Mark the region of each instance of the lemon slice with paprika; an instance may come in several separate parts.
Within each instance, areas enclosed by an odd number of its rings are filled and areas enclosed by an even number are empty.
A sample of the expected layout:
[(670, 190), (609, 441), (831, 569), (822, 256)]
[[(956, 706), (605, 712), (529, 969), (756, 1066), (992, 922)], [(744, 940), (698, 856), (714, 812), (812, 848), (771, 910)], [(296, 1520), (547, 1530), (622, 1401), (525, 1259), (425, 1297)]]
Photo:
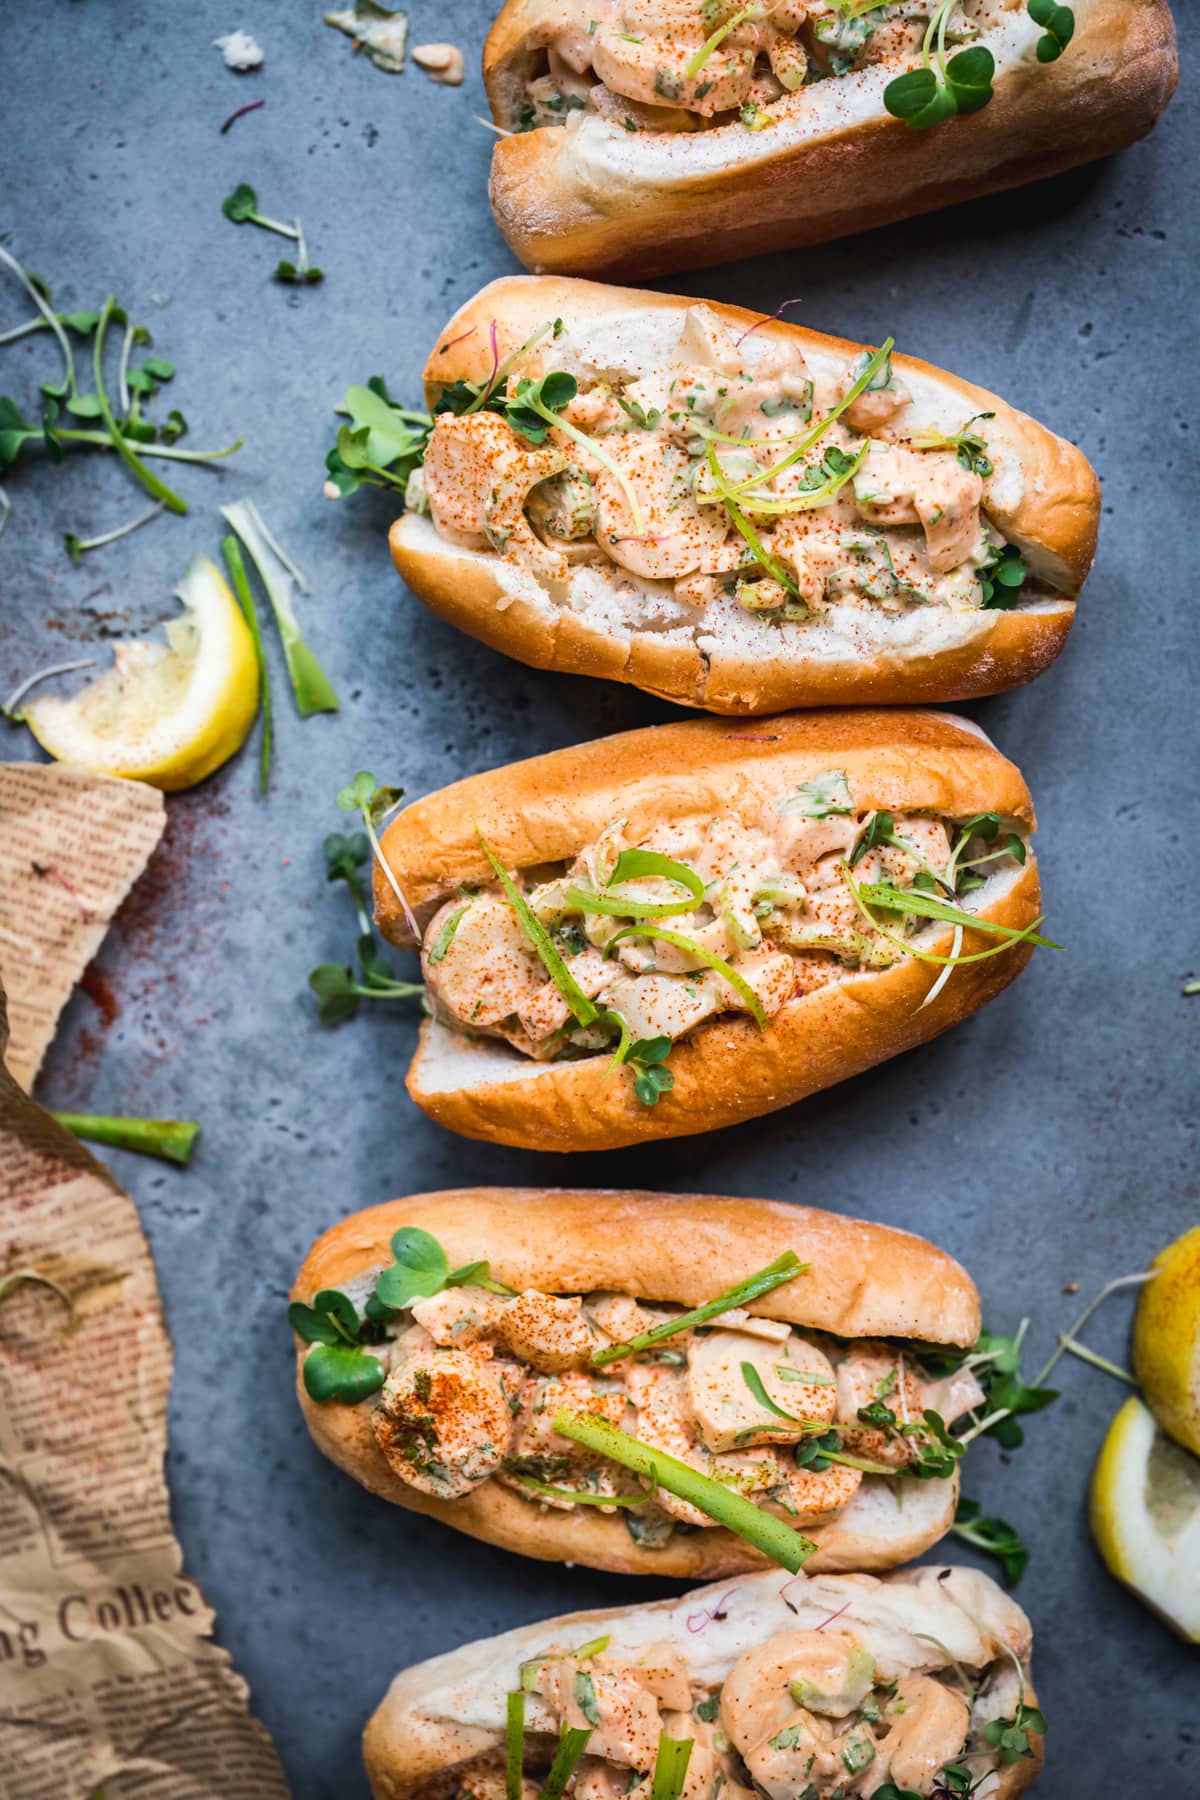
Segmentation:
[(1153, 1415), (1136, 1395), (1127, 1400), (1110, 1426), (1093, 1473), (1090, 1498), (1090, 1519), (1094, 1539), (1109, 1570), (1184, 1638), (1200, 1643), (1200, 1462), (1159, 1429)]
[(1141, 1291), (1133, 1332), (1133, 1369), (1148, 1405), (1163, 1429), (1194, 1454), (1200, 1457), (1200, 1226), (1196, 1226), (1161, 1252), (1152, 1265), (1157, 1272)]
[(71, 699), (49, 697), (27, 703), (24, 718), (40, 744), (52, 757), (95, 773), (141, 780), (169, 792), (189, 788), (216, 770), (240, 748), (251, 728), (259, 704), (259, 673), (252, 636), (228, 584), (211, 561), (200, 557), (190, 565), (176, 593), (184, 612), (165, 626), (166, 642), (150, 637), (116, 644), (113, 667)]

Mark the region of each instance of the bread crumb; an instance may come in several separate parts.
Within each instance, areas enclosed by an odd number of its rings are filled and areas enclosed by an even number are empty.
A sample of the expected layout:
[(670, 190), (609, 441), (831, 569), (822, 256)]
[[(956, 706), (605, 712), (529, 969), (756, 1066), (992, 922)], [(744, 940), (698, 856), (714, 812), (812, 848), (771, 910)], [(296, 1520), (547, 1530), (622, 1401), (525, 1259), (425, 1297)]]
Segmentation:
[(430, 43), (414, 47), (411, 52), (412, 60), (435, 81), (447, 85), (460, 85), (464, 78), (464, 59), (460, 50), (450, 43)]
[(225, 66), (235, 72), (244, 73), (261, 67), (265, 59), (265, 53), (253, 35), (238, 28), (231, 33), (213, 40), (213, 46), (221, 49)]

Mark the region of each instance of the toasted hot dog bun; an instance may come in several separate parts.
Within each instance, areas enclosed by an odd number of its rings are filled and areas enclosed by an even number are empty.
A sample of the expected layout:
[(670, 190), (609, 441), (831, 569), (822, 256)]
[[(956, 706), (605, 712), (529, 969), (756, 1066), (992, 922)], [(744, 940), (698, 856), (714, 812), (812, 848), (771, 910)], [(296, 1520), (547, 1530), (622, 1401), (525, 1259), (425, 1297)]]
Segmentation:
[[(777, 1633), (817, 1629), (837, 1618), (837, 1630), (851, 1632), (888, 1680), (951, 1669), (951, 1660), (982, 1683), (969, 1721), (973, 1741), (991, 1719), (1012, 1716), (1021, 1691), (1010, 1651), (1021, 1665), (1026, 1703), (1037, 1703), (1029, 1675), (1032, 1635), (1025, 1613), (986, 1576), (967, 1568), (936, 1565), (876, 1578), (866, 1574), (788, 1576), (777, 1569), (751, 1576), (731, 1588), (724, 1583), (638, 1607), (581, 1611), (506, 1632), (433, 1658), (399, 1674), (367, 1725), (362, 1747), (375, 1800), (428, 1800), (451, 1791), (453, 1777), (473, 1766), (489, 1768), (503, 1755), (506, 1693), (518, 1685), (520, 1664), (554, 1647), (568, 1647), (607, 1636), (607, 1653), (636, 1663), (652, 1648), (668, 1644), (683, 1654), (697, 1686), (722, 1683), (742, 1654)], [(1032, 1736), (1031, 1755), (1000, 1770), (985, 1789), (991, 1800), (1013, 1800), (1031, 1784), (1042, 1764), (1042, 1739)]]
[[(965, 818), (987, 810), (1029, 830), (1035, 823), (1031, 798), (1019, 772), (971, 722), (938, 712), (863, 710), (784, 716), (742, 727), (716, 720), (694, 720), (624, 733), (476, 775), (415, 802), (383, 834), (382, 852), (420, 922), (462, 884), (492, 880), (476, 829), (510, 869), (570, 859), (615, 819), (624, 818), (635, 842), (658, 822), (755, 808), (831, 767), (845, 770), (855, 807)], [(776, 1110), (927, 1040), (964, 1018), (1009, 984), (1029, 960), (1030, 946), (1020, 943), (1002, 955), (958, 967), (930, 1005), (921, 1007), (940, 970), (913, 957), (880, 972), (855, 973), (784, 1004), (763, 1033), (748, 1016), (724, 1015), (694, 1028), (670, 1052), (675, 1086), (651, 1108), (637, 1101), (631, 1072), (611, 1069), (611, 1053), (556, 1063), (533, 1062), (499, 1041), (473, 1038), (426, 1019), (406, 1082), (412, 1098), (432, 1119), (466, 1136), (538, 1150), (592, 1150), (716, 1129)], [(1024, 868), (994, 877), (971, 898), (981, 917), (1018, 929), (1028, 927), (1042, 911), (1036, 860), (1031, 853)], [(382, 870), (375, 868), (376, 917), (383, 935), (404, 948), (411, 945), (404, 917)], [(950, 926), (921, 946), (948, 955), (953, 934)], [(984, 949), (996, 941), (968, 936), (963, 949)]]
[[(589, 110), (572, 129), (544, 128), (505, 137), (494, 147), (490, 191), (496, 218), (516, 255), (530, 270), (638, 279), (783, 248), (814, 244), (1047, 177), (1126, 147), (1151, 129), (1171, 97), (1179, 77), (1174, 28), (1165, 0), (1075, 0), (1075, 36), (1057, 63), (1037, 63), (1038, 28), (1022, 5), (980, 39), (995, 57), (994, 96), (981, 110), (938, 127), (913, 131), (886, 113), (882, 94), (897, 67), (880, 64), (806, 88), (793, 115), (755, 132), (738, 122), (692, 133), (634, 132)], [(553, 0), (508, 0), (486, 41), (482, 67), (495, 121), (508, 131), (517, 128), (525, 83), (537, 70), (561, 12)]]
[[(958, 700), (1008, 689), (1040, 674), (1061, 651), (1075, 616), (1074, 600), (1094, 557), (1100, 514), (1099, 482), (1082, 452), (989, 392), (914, 358), (893, 354), (893, 369), (914, 396), (905, 421), (952, 435), (978, 413), (994, 413), (985, 430), (997, 469), (984, 485), (984, 510), (1006, 539), (1018, 546), (1031, 574), (1021, 605), (1011, 610), (954, 611), (937, 605), (898, 615), (855, 608), (852, 625), (817, 621), (780, 629), (728, 605), (716, 610), (675, 599), (670, 581), (633, 584), (616, 565), (572, 569), (565, 583), (550, 582), (490, 551), (466, 549), (441, 537), (429, 517), (409, 511), (393, 524), (389, 542), (398, 573), (441, 618), (529, 666), (623, 681), (680, 704), (733, 715), (860, 701), (878, 704)], [(555, 278), (507, 277), (486, 286), (449, 321), (423, 374), (429, 405), (455, 380), (484, 381), (490, 373), (492, 321), (501, 358), (518, 349), (546, 320), (561, 319), (564, 329), (554, 342), (554, 364), (582, 377), (647, 374), (667, 361), (694, 300)], [(780, 342), (798, 342), (820, 391), (842, 391), (861, 346), (733, 306), (710, 304), (708, 308), (742, 338), (748, 366)]]
[[(611, 1290), (686, 1307), (700, 1304), (791, 1248), (811, 1269), (748, 1307), (755, 1314), (845, 1338), (889, 1336), (963, 1348), (975, 1343), (980, 1327), (979, 1296), (967, 1272), (943, 1251), (905, 1232), (782, 1202), (617, 1190), (591, 1191), (477, 1188), (420, 1194), (362, 1211), (326, 1232), (309, 1251), (291, 1294), (307, 1304), (323, 1287), (347, 1291), (360, 1307), (391, 1258), (390, 1236), (403, 1225), (418, 1225), (440, 1240), (452, 1267), (486, 1258), (492, 1278), (510, 1287), (574, 1294)], [(460, 1500), (433, 1499), (401, 1480), (384, 1458), (371, 1427), (371, 1404), (314, 1403), (300, 1379), (306, 1347), (297, 1339), (297, 1393), (309, 1429), (320, 1450), (370, 1492), (518, 1554), (621, 1572), (708, 1580), (764, 1566), (765, 1559), (736, 1535), (720, 1526), (676, 1534), (657, 1550), (635, 1544), (622, 1519), (589, 1507), (549, 1510), (491, 1479)], [(888, 1569), (926, 1551), (950, 1529), (957, 1499), (957, 1480), (907, 1481), (900, 1507), (887, 1483), (869, 1476), (834, 1521), (805, 1531), (820, 1546), (808, 1569)]]

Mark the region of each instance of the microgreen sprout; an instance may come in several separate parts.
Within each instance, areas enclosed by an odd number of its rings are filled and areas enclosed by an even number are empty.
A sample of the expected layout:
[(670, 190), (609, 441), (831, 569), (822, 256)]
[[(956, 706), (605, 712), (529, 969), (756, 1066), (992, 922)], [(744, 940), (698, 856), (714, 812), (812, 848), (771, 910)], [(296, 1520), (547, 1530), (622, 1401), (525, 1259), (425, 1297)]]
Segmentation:
[(342, 498), (364, 485), (397, 488), (403, 493), (413, 472), (423, 460), (433, 422), (430, 413), (403, 409), (393, 402), (382, 376), (372, 376), (365, 386), (355, 385), (346, 390), (340, 410), (349, 416), (350, 422), (339, 427), (336, 446), (326, 455), (326, 497)]
[(984, 1515), (982, 1507), (973, 1500), (963, 1497), (959, 1501), (952, 1531), (959, 1537), (998, 1559), (1007, 1586), (1013, 1587), (1017, 1585), (1028, 1563), (1029, 1552), (1015, 1527), (1003, 1519)]
[(958, 434), (945, 434), (931, 427), (923, 428), (914, 432), (908, 442), (914, 450), (953, 450), (961, 467), (986, 479), (994, 473), (994, 466), (987, 452), (987, 444), (981, 433), (970, 429), (978, 421), (994, 419), (995, 413), (981, 412), (968, 419)]
[(359, 868), (372, 855), (372, 839), (363, 833), (345, 834), (328, 834), (324, 843), (328, 880), (346, 882), (356, 909), (357, 928), (356, 949), (359, 977), (345, 964), (323, 964), (311, 971), (307, 983), (320, 1001), (318, 1016), (322, 1024), (333, 1025), (354, 1017), (361, 1000), (407, 999), (423, 995), (421, 984), (401, 981), (380, 953)]
[(221, 211), (228, 220), (237, 224), (248, 222), (294, 241), (298, 235), (295, 227), (268, 217), (258, 211), (258, 200), (254, 189), (249, 184), (242, 182), (222, 202)]
[(883, 97), (886, 110), (912, 129), (923, 129), (962, 114), (975, 112), (991, 101), (995, 59), (986, 46), (976, 45), (947, 58), (946, 43), (948, 23), (960, 0), (941, 0), (931, 11), (921, 50), (921, 66), (896, 78), (886, 86)]
[(75, 1136), (110, 1147), (129, 1151), (184, 1165), (190, 1162), (194, 1141), (200, 1128), (198, 1122), (54, 1112), (55, 1119)]
[[(242, 439), (218, 451), (180, 449), (175, 441), (187, 430), (182, 414), (173, 409), (165, 422), (154, 423), (143, 416), (142, 407), (175, 372), (173, 364), (160, 357), (149, 357), (137, 368), (129, 367), (133, 348), (151, 343), (149, 330), (134, 323), (111, 296), (100, 311), (55, 312), (46, 286), (0, 247), (0, 263), (12, 272), (38, 308), (38, 316), (0, 336), (0, 345), (43, 329), (52, 333), (63, 356), (62, 374), (40, 382), (40, 416), (36, 422), (26, 418), (12, 397), (0, 396), (0, 471), (13, 466), (30, 447), (40, 446), (54, 463), (62, 462), (67, 449), (77, 445), (109, 451), (119, 455), (135, 478), (166, 510), (184, 514), (188, 505), (145, 466), (148, 458), (209, 465), (235, 453)], [(114, 409), (105, 381), (104, 362), (109, 330), (113, 325), (124, 326), (116, 384), (117, 404)], [(91, 339), (94, 392), (81, 391), (72, 337)], [(76, 556), (135, 527), (131, 526), (91, 541), (67, 533), (67, 551)], [(6, 520), (10, 503), (0, 498), (0, 512)], [(63, 413), (83, 424), (63, 423)]]
[(241, 540), (265, 590), (277, 624), (297, 708), (302, 717), (338, 710), (338, 696), (303, 636), (294, 610), (293, 587), (308, 595), (309, 586), (297, 568), (280, 551), (252, 500), (246, 499), (220, 508), (222, 517)]
[(225, 217), (236, 224), (249, 223), (289, 239), (297, 245), (296, 260), (280, 259), (274, 271), (274, 279), (294, 285), (310, 285), (319, 283), (324, 279), (323, 270), (310, 264), (305, 236), (299, 219), (295, 218), (290, 225), (262, 214), (258, 209), (257, 195), (250, 185), (244, 182), (238, 184), (222, 203), (221, 209)]
[(310, 1306), (296, 1301), (288, 1306), (288, 1320), (296, 1334), (313, 1347), (304, 1360), (302, 1377), (307, 1394), (316, 1402), (336, 1400), (353, 1405), (382, 1387), (386, 1375), (380, 1361), (367, 1347), (378, 1342), (383, 1332), (377, 1324), (360, 1318), (352, 1301), (337, 1289), (323, 1289), (315, 1295)]
[(513, 1289), (491, 1279), (489, 1262), (476, 1260), (452, 1270), (444, 1248), (434, 1236), (419, 1227), (407, 1226), (399, 1229), (391, 1236), (390, 1245), (394, 1261), (379, 1275), (369, 1313), (373, 1314), (381, 1309), (386, 1313), (402, 1311), (415, 1299), (432, 1297), (447, 1288), (470, 1285), (481, 1287), (498, 1296), (512, 1297)]
[(1044, 1734), (1047, 1728), (1044, 1716), (1039, 1709), (1020, 1700), (1012, 1717), (991, 1720), (983, 1728), (983, 1740), (996, 1751), (998, 1761), (1003, 1765), (1010, 1765), (1032, 1754), (1029, 1739), (1031, 1733)]
[(1036, 54), (1039, 62), (1048, 63), (1057, 60), (1072, 40), (1075, 28), (1075, 18), (1071, 9), (1052, 0), (1028, 0), (1027, 11), (1034, 22), (1043, 27), (1045, 35), (1037, 41)]
[(64, 546), (73, 563), (79, 564), (83, 555), (116, 541), (134, 532), (154, 519), (164, 510), (161, 502), (126, 523), (94, 537), (85, 539), (71, 532), (63, 533)]

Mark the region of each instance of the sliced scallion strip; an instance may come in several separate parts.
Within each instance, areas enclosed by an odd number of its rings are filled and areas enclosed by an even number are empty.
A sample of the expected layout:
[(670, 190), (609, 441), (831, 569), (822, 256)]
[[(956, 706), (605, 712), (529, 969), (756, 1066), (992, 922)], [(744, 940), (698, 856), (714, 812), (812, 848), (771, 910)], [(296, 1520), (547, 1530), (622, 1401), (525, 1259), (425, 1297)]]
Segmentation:
[(582, 1026), (590, 1026), (600, 1017), (600, 1011), (585, 995), (566, 967), (565, 961), (505, 868), (476, 827), (477, 839), (500, 883), (506, 898), (516, 914), (531, 944), (573, 1015)]
[(762, 1511), (748, 1499), (655, 1447), (649, 1445), (595, 1415), (564, 1410), (554, 1416), (553, 1431), (657, 1483), (667, 1491), (688, 1502), (790, 1572), (796, 1574), (818, 1546), (785, 1523)]
[(794, 1425), (805, 1426), (810, 1422), (798, 1419), (774, 1402), (768, 1394), (757, 1368), (750, 1361), (743, 1361), (740, 1366), (742, 1379), (757, 1403), (770, 1412)]
[[(855, 882), (847, 864), (843, 861), (842, 866), (843, 876), (858, 910), (874, 931), (909, 957), (938, 966), (956, 966), (970, 964), (999, 955), (1012, 948), (1019, 942), (1032, 937), (1036, 941), (1036, 928), (1043, 920), (1041, 914), (1023, 931), (988, 950), (972, 953), (944, 956), (917, 948), (908, 940), (887, 930), (871, 913), (863, 896), (863, 888)], [(964, 915), (971, 920), (969, 928), (974, 928), (977, 923), (974, 915)]]
[(1007, 938), (1028, 940), (1042, 947), (1062, 949), (1061, 945), (1031, 932), (999, 924), (966, 912), (923, 891), (897, 889), (890, 883), (860, 883), (859, 892), (867, 905), (952, 923), (966, 929)]
[(653, 1497), (654, 1488), (644, 1493), (632, 1496), (595, 1494), (549, 1485), (521, 1472), (516, 1472), (516, 1478), (523, 1486), (541, 1498), (566, 1501), (576, 1504), (625, 1508), (643, 1505)]
[(760, 495), (742, 488), (737, 490), (742, 502), (757, 514), (785, 516), (822, 507), (833, 502), (842, 488), (850, 481), (862, 466), (870, 449), (868, 438), (842, 471), (831, 475), (818, 486), (787, 496)]
[(844, 396), (803, 438), (796, 449), (781, 461), (741, 483), (733, 484), (731, 491), (737, 499), (743, 498), (746, 490), (764, 484), (802, 459), (808, 450), (817, 443), (827, 430), (869, 385), (874, 376), (889, 358), (894, 347), (894, 339), (889, 337), (881, 348), (871, 358)]
[(568, 1726), (564, 1723), (561, 1729), (559, 1743), (551, 1768), (541, 1792), (541, 1800), (561, 1800), (566, 1786), (577, 1765), (592, 1734), (592, 1728), (578, 1728)]
[(505, 1800), (522, 1800), (524, 1759), (525, 1690), (519, 1689), (508, 1693), (506, 1701), (505, 1766)]
[(672, 1337), (701, 1325), (734, 1309), (744, 1307), (756, 1299), (808, 1271), (810, 1265), (800, 1261), (795, 1252), (788, 1250), (773, 1262), (718, 1296), (622, 1343), (607, 1346), (593, 1353), (590, 1361), (593, 1368), (601, 1368), (626, 1357), (654, 1347)]
[(694, 1742), (693, 1738), (671, 1739), (664, 1730), (660, 1736), (652, 1779), (651, 1800), (679, 1800), (686, 1777)]
[(605, 954), (609, 955), (620, 940), (627, 937), (646, 938), (664, 942), (688, 954), (693, 955), (717, 973), (734, 989), (762, 1031), (767, 1029), (769, 1020), (760, 1000), (748, 983), (729, 963), (683, 934), (655, 924), (633, 924), (616, 933), (606, 948)]
[(750, 16), (755, 9), (751, 6), (745, 6), (739, 10), (724, 24), (715, 29), (685, 66), (685, 73), (688, 79), (695, 79), (711, 56), (727, 36)]
[(734, 491), (727, 482), (711, 444), (707, 453), (707, 462), (721, 498), (736, 529), (746, 543), (753, 557), (770, 577), (778, 582), (794, 597), (799, 597), (798, 587), (785, 568), (769, 555), (754, 529), (741, 511), (734, 498)]
[(684, 888), (698, 904), (702, 900), (706, 889), (703, 879), (687, 865), (652, 850), (634, 847), (621, 852), (604, 886), (611, 888), (627, 880), (656, 876), (671, 881)]
[[(622, 852), (602, 890), (573, 887), (568, 889), (564, 897), (566, 903), (578, 907), (583, 911), (630, 919), (674, 917), (690, 913), (704, 900), (705, 885), (701, 877), (685, 865), (652, 850), (631, 849)], [(685, 890), (687, 898), (677, 901), (653, 901), (629, 894), (620, 883), (627, 880), (648, 877), (666, 880)]]

